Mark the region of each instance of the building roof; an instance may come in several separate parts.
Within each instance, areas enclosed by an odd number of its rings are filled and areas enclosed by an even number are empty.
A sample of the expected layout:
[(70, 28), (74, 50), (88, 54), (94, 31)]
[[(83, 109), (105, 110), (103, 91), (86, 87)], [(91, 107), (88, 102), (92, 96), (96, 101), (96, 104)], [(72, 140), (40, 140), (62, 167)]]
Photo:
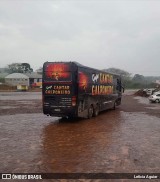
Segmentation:
[(23, 78), (28, 79), (29, 77), (24, 74), (20, 73), (14, 73), (10, 74), (4, 78)]
[(28, 73), (24, 74), (26, 75), (30, 78), (37, 78), (41, 79), (42, 77), (42, 75), (35, 72), (31, 72), (33, 73)]

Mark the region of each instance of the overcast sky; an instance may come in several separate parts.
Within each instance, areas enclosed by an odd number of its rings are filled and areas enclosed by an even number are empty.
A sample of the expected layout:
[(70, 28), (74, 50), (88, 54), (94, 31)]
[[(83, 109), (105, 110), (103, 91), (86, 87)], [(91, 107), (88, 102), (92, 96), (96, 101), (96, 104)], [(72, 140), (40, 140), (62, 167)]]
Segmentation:
[(73, 1), (69, 0), (63, 1), (17, 0), (0, 0), (0, 67), (4, 67), (13, 62), (28, 62), (34, 70), (39, 68), (46, 61), (76, 61), (90, 67), (101, 69), (112, 67), (119, 68), (134, 74), (150, 75), (154, 76), (155, 75), (160, 76), (160, 1), (156, 0), (125, 0), (127, 1), (117, 0), (106, 1), (100, 0), (77, 0)]

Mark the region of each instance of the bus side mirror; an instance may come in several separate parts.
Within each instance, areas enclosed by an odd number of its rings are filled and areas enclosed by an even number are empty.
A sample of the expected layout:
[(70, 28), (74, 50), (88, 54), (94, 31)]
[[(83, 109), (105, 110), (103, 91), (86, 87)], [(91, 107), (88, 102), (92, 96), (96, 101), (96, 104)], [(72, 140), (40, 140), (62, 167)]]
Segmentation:
[(124, 92), (124, 90), (125, 90), (123, 86), (121, 86), (121, 92), (125, 93)]
[(123, 86), (122, 88), (123, 94), (125, 90)]

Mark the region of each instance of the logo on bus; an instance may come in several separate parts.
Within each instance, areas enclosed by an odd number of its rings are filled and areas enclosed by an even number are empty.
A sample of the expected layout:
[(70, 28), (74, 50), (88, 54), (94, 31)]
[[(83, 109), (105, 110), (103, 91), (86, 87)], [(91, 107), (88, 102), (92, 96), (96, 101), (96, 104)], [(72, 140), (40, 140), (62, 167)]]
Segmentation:
[(71, 89), (70, 86), (64, 85), (56, 85), (52, 86), (46, 86), (45, 93), (47, 94), (62, 95), (69, 95), (71, 93)]
[(52, 86), (46, 86), (46, 90), (52, 89)]
[(98, 82), (99, 76), (99, 74), (92, 74), (92, 81), (95, 82), (93, 83)]

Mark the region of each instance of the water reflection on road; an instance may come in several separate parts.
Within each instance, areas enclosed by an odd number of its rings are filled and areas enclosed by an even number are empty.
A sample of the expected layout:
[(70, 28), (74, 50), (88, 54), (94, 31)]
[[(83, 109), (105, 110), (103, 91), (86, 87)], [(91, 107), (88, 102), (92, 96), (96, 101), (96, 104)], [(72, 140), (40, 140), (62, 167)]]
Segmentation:
[(158, 172), (160, 167), (159, 150), (159, 135), (160, 125), (159, 118), (148, 116), (143, 113), (126, 113), (122, 111), (121, 112), (117, 110), (116, 112), (112, 111), (105, 113), (94, 119), (80, 121), (76, 123), (68, 123), (64, 122), (56, 123), (51, 123), (45, 127), (44, 132), (43, 144), (44, 148), (44, 159), (43, 163), (48, 166), (48, 170), (51, 172), (125, 172), (139, 172), (137, 171), (146, 172)]
[(9, 100), (29, 100), (33, 99), (34, 100), (38, 100), (42, 98), (42, 93), (40, 92), (0, 92), (0, 100), (6, 100), (4, 101)]
[(108, 150), (112, 144), (114, 146), (114, 141), (115, 135), (119, 129), (121, 118), (121, 112), (108, 111), (107, 113), (102, 113), (99, 117), (88, 120), (82, 120), (75, 122), (68, 122), (66, 121), (58, 123), (52, 123), (45, 127), (44, 132), (44, 145), (45, 155), (45, 162), (49, 165), (52, 172), (61, 172), (59, 171), (68, 172), (82, 172), (98, 170), (102, 172), (106, 170), (105, 165), (107, 168), (107, 163), (109, 163), (108, 158)]

